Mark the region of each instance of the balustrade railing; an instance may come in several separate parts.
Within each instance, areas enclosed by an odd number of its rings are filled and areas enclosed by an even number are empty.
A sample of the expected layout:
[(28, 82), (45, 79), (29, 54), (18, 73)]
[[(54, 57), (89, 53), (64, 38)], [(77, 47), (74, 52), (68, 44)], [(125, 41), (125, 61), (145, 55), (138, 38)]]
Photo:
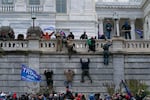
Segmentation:
[(12, 50), (26, 50), (28, 47), (28, 41), (0, 41), (0, 47), (4, 49), (2, 50), (7, 50), (5, 51), (9, 50), (7, 51)]
[(27, 11), (32, 12), (42, 12), (43, 10), (43, 6), (41, 5), (31, 5), (27, 6)]
[[(122, 50), (122, 51), (131, 52), (129, 51), (136, 52), (149, 52), (150, 48), (150, 41), (148, 40), (121, 40), (123, 41), (119, 41), (117, 42), (121, 42), (123, 43)], [(4, 50), (8, 51), (15, 50), (32, 50), (32, 44), (31, 42), (29, 47), (29, 40), (19, 41), (15, 40), (13, 41), (0, 41), (0, 47)], [(49, 41), (43, 40), (39, 40), (39, 48), (37, 48), (37, 50), (42, 51), (50, 51), (55, 52), (56, 50), (56, 40), (54, 39)], [(88, 40), (75, 40), (73, 41), (74, 45), (74, 48), (79, 52), (88, 52), (88, 46), (86, 41)], [(103, 51), (102, 46), (105, 42), (104, 40), (96, 40), (96, 52), (101, 52)], [(66, 50), (67, 49), (64, 43), (63, 45), (63, 50)], [(115, 49), (112, 49), (113, 47), (112, 45), (110, 51)]]
[(14, 10), (14, 5), (10, 4), (11, 5), (6, 4), (8, 5), (4, 4), (6, 5), (0, 5), (0, 12), (13, 12)]
[(126, 49), (126, 51), (133, 50), (133, 52), (140, 51), (147, 52), (148, 51), (149, 53), (150, 47), (150, 41), (148, 40), (133, 40), (135, 41), (130, 40), (126, 40), (125, 42), (124, 40), (124, 47), (122, 47)]

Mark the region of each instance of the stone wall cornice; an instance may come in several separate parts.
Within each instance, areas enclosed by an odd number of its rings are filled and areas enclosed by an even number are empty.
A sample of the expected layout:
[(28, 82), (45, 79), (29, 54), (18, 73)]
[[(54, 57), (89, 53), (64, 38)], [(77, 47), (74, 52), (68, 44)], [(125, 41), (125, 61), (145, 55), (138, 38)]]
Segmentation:
[(118, 8), (116, 9), (123, 8), (142, 8), (138, 5), (105, 5), (99, 4), (101, 5), (96, 5), (96, 8)]
[[(119, 3), (109, 2), (98, 2), (96, 3), (96, 7), (104, 8), (108, 8), (108, 7), (112, 8), (116, 7), (114, 8), (142, 8), (144, 6), (150, 2), (149, 0), (143, 0), (140, 2), (133, 2), (125, 3), (121, 3), (117, 2)], [(148, 2), (148, 3), (147, 3), (147, 2)]]

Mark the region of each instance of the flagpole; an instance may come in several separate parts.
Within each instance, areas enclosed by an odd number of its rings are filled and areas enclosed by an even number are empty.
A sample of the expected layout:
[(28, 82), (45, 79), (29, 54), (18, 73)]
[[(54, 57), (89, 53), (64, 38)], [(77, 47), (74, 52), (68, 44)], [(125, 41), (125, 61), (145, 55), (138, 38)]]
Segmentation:
[(127, 93), (130, 97), (131, 99), (132, 96), (130, 91), (128, 87), (122, 79), (122, 83)]

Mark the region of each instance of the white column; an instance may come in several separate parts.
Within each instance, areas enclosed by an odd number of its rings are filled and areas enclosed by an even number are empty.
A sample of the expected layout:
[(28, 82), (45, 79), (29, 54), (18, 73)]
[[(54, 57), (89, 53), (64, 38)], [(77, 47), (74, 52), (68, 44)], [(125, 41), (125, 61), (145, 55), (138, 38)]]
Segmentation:
[(135, 18), (131, 18), (133, 19), (130, 19), (131, 29), (131, 40), (135, 40)]
[(100, 35), (104, 34), (103, 28), (103, 24), (104, 18), (100, 18), (98, 19), (99, 29), (99, 33)]
[(119, 19), (117, 19), (116, 22), (116, 28), (117, 36), (120, 36), (119, 25)]
[(144, 39), (147, 40), (149, 39), (148, 30), (148, 16), (145, 17), (144, 26)]
[(147, 25), (148, 27), (148, 34), (147, 32), (148, 36), (148, 39), (150, 39), (150, 15), (149, 13)]

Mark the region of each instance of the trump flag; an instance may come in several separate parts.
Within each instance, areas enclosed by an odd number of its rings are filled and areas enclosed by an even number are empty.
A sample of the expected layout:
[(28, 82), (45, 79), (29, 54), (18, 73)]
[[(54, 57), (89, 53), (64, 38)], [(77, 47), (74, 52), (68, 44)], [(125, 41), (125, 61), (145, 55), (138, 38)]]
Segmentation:
[(40, 82), (41, 80), (41, 76), (36, 73), (36, 71), (30, 68), (25, 65), (22, 65), (21, 72), (21, 80), (25, 81), (36, 82)]

